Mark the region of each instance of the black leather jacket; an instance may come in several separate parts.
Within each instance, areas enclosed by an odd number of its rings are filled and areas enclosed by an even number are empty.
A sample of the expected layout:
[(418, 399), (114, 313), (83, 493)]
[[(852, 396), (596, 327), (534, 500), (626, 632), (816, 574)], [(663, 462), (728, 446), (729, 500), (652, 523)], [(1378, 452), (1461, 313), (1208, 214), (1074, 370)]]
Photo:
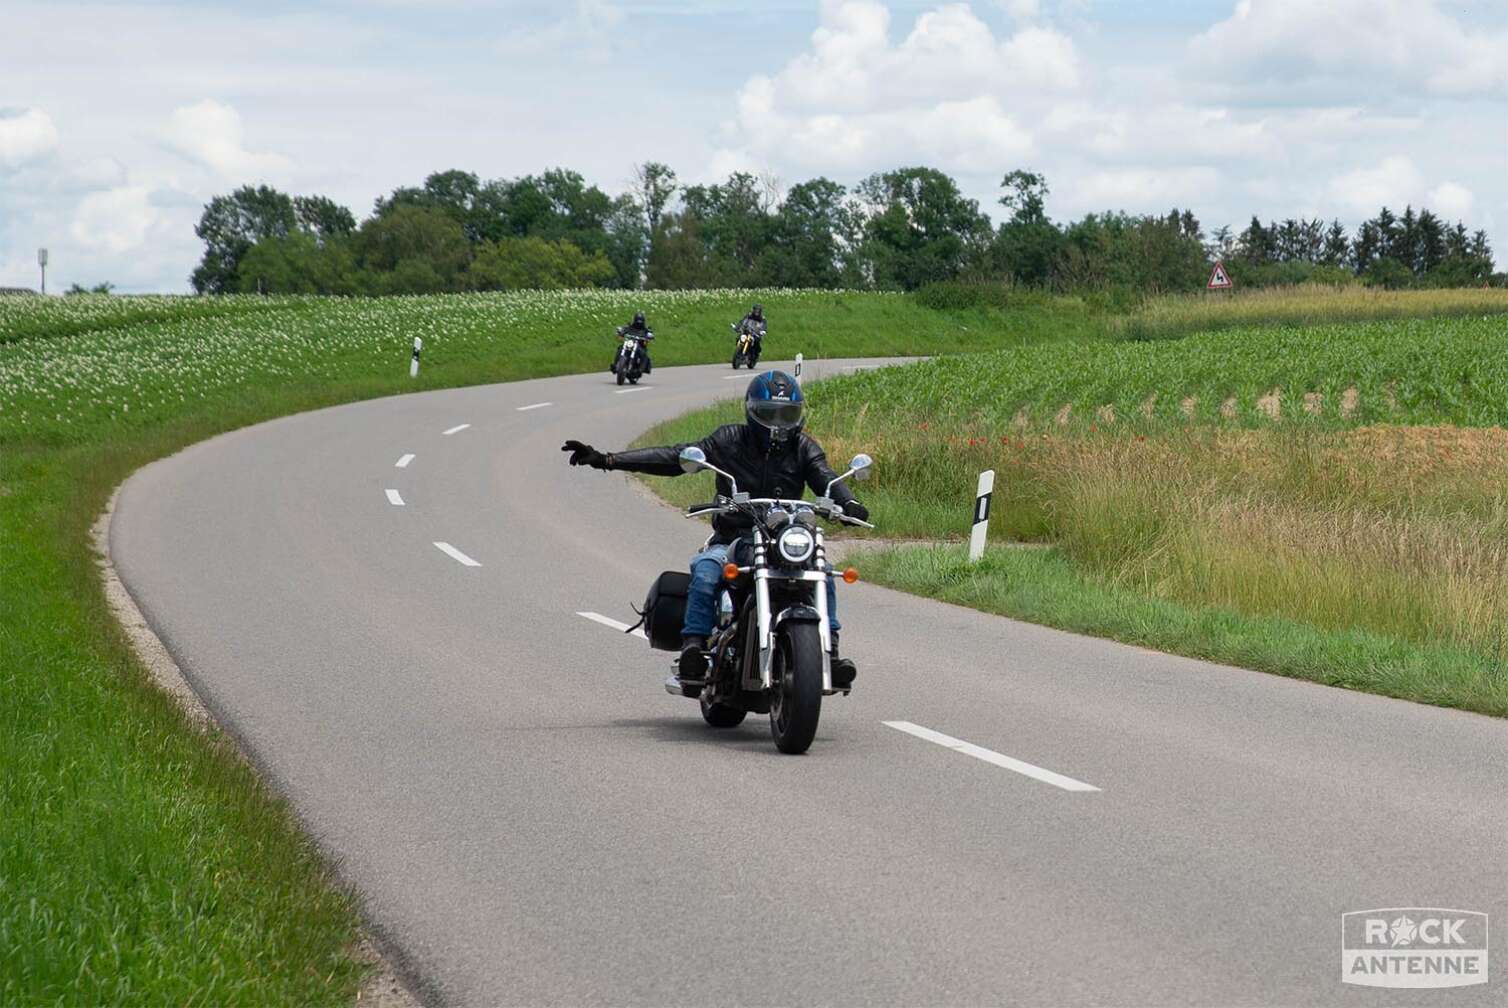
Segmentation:
[[(819, 443), (804, 431), (783, 446), (767, 451), (763, 444), (768, 442), (746, 424), (729, 424), (720, 427), (695, 444), (703, 450), (709, 462), (737, 478), (739, 489), (755, 497), (799, 499), (807, 486), (818, 496), (838, 474), (830, 467)], [(665, 476), (680, 476), (679, 452), (687, 445), (668, 445), (607, 454), (607, 468)], [(718, 515), (714, 517), (714, 542), (729, 543), (748, 534), (752, 522), (744, 515)], [(854, 495), (843, 482), (833, 486), (833, 500), (842, 505), (854, 500)], [(716, 481), (718, 494), (732, 494), (726, 479), (719, 475)]]

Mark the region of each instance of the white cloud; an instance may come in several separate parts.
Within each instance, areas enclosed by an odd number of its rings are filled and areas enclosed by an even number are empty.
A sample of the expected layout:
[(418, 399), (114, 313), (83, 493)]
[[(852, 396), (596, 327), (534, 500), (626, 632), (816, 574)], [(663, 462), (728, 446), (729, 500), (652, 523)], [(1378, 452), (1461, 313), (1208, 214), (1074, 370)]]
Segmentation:
[(234, 107), (209, 99), (174, 110), (163, 136), (170, 147), (188, 159), (211, 169), (227, 181), (240, 182), (260, 181), (285, 175), (293, 165), (289, 159), (277, 153), (257, 153), (247, 150), (243, 142), (241, 117)]
[(1211, 76), (1249, 88), (1255, 96), (1270, 100), (1279, 92), (1323, 93), (1333, 100), (1339, 93), (1372, 95), (1395, 90), (1413, 93), (1418, 87), (1438, 96), (1495, 95), (1508, 83), (1508, 32), (1469, 28), (1448, 14), (1437, 0), (1240, 0), (1232, 15), (1191, 40), (1190, 52), (1198, 67)]
[(58, 132), (47, 113), (37, 108), (15, 111), (0, 110), (0, 169), (16, 169), (53, 151), (58, 146)]
[(545, 57), (555, 59), (563, 52), (570, 52), (599, 62), (611, 56), (614, 34), (625, 20), (625, 13), (621, 8), (605, 0), (576, 0), (574, 8), (554, 22), (542, 28), (523, 26), (516, 28), (497, 43), (498, 52), (513, 58)]
[(1208, 201), (1219, 189), (1220, 174), (1210, 167), (1194, 166), (1172, 170), (1134, 168), (1095, 172), (1073, 183), (1072, 197), (1082, 205), (1108, 210), (1130, 207), (1145, 208), (1151, 207), (1196, 206)]
[(74, 216), (70, 230), (71, 236), (85, 248), (94, 251), (122, 254), (141, 248), (158, 217), (158, 212), (151, 204), (147, 186), (124, 186), (90, 194), (81, 201)]
[(1018, 20), (1028, 20), (1038, 17), (1041, 13), (1039, 0), (997, 0), (997, 5), (1009, 15)]
[(1428, 191), (1426, 198), (1426, 206), (1439, 215), (1450, 220), (1463, 219), (1467, 217), (1474, 203), (1474, 196), (1471, 190), (1455, 182), (1447, 181)]
[[(954, 172), (994, 172), (1032, 154), (1037, 146), (1019, 110), (1058, 95), (1077, 93), (1082, 69), (1072, 40), (1056, 30), (1032, 26), (1002, 39), (965, 4), (948, 4), (920, 14), (903, 40), (892, 44), (890, 10), (876, 0), (827, 0), (809, 49), (797, 55), (772, 76), (750, 77), (740, 92), (730, 134), (738, 138), (768, 138), (795, 170), (806, 172), (856, 172), (901, 164), (925, 163)], [(720, 160), (739, 161), (737, 152), (724, 151)]]

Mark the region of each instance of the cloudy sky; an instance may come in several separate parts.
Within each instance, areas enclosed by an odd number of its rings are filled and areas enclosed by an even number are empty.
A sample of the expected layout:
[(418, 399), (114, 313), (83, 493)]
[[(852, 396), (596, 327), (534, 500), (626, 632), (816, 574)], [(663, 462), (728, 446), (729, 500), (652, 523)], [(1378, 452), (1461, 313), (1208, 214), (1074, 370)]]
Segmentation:
[(567, 2), (432, 0), (92, 3), (4, 0), (0, 12), (0, 286), (36, 284), (35, 249), (51, 248), (50, 288), (109, 280), (125, 291), (181, 291), (201, 249), (191, 229), (206, 198), (251, 181), (337, 198), (363, 217), (377, 195), (450, 167), (498, 178), (569, 165), (610, 191), (624, 189), (634, 161), (665, 160), (687, 181), (716, 181), (736, 167), (770, 172), (788, 184), (820, 173), (849, 184), (873, 171), (918, 162), (947, 170), (990, 211), (1001, 174), (1019, 166), (1045, 172), (1052, 188), (1048, 212), (1061, 221), (1091, 210), (1192, 208), (1209, 229), (1259, 216), (1337, 216), (1351, 225), (1383, 204), (1424, 206), (1490, 231), (1500, 266), (1508, 259), (1508, 3), (1497, 0), (973, 0), (963, 3), (892, 0), (582, 0)]

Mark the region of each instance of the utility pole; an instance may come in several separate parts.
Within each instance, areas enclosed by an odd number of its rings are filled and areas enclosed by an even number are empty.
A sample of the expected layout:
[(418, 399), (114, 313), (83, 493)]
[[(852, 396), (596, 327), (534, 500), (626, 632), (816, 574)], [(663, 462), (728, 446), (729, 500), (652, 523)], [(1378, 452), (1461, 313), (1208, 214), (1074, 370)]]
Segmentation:
[(38, 248), (38, 261), (41, 272), (41, 293), (45, 295), (46, 291), (46, 284), (45, 279), (48, 260), (48, 250), (45, 248)]

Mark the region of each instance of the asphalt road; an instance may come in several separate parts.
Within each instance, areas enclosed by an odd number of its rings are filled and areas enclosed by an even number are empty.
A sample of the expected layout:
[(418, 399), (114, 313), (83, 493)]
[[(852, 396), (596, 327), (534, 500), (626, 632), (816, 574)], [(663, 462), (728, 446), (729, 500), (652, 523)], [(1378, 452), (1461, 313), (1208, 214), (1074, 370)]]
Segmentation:
[[(123, 488), (112, 530), (112, 554), (124, 581), (210, 708), (237, 735), (364, 896), (368, 916), (433, 1002), (452, 1004), (1042, 1004), (1047, 1005), (1504, 1004), (1508, 979), (1447, 992), (1375, 990), (1340, 983), (1341, 913), (1411, 905), (1508, 911), (1508, 725), (1496, 720), (1296, 682), (1034, 627), (865, 585), (839, 586), (845, 649), (861, 663), (856, 693), (826, 701), (816, 744), (803, 758), (777, 755), (762, 717), (726, 733), (705, 727), (694, 703), (663, 692), (669, 657), (578, 613), (626, 619), (658, 570), (683, 566), (705, 530), (650, 500), (623, 475), (568, 468), (558, 446), (568, 436), (616, 449), (655, 421), (743, 388), (726, 367), (663, 369), (623, 395), (603, 373), (400, 397), (294, 416), (216, 438), (140, 470)], [(932, 732), (981, 748), (937, 744)]]

